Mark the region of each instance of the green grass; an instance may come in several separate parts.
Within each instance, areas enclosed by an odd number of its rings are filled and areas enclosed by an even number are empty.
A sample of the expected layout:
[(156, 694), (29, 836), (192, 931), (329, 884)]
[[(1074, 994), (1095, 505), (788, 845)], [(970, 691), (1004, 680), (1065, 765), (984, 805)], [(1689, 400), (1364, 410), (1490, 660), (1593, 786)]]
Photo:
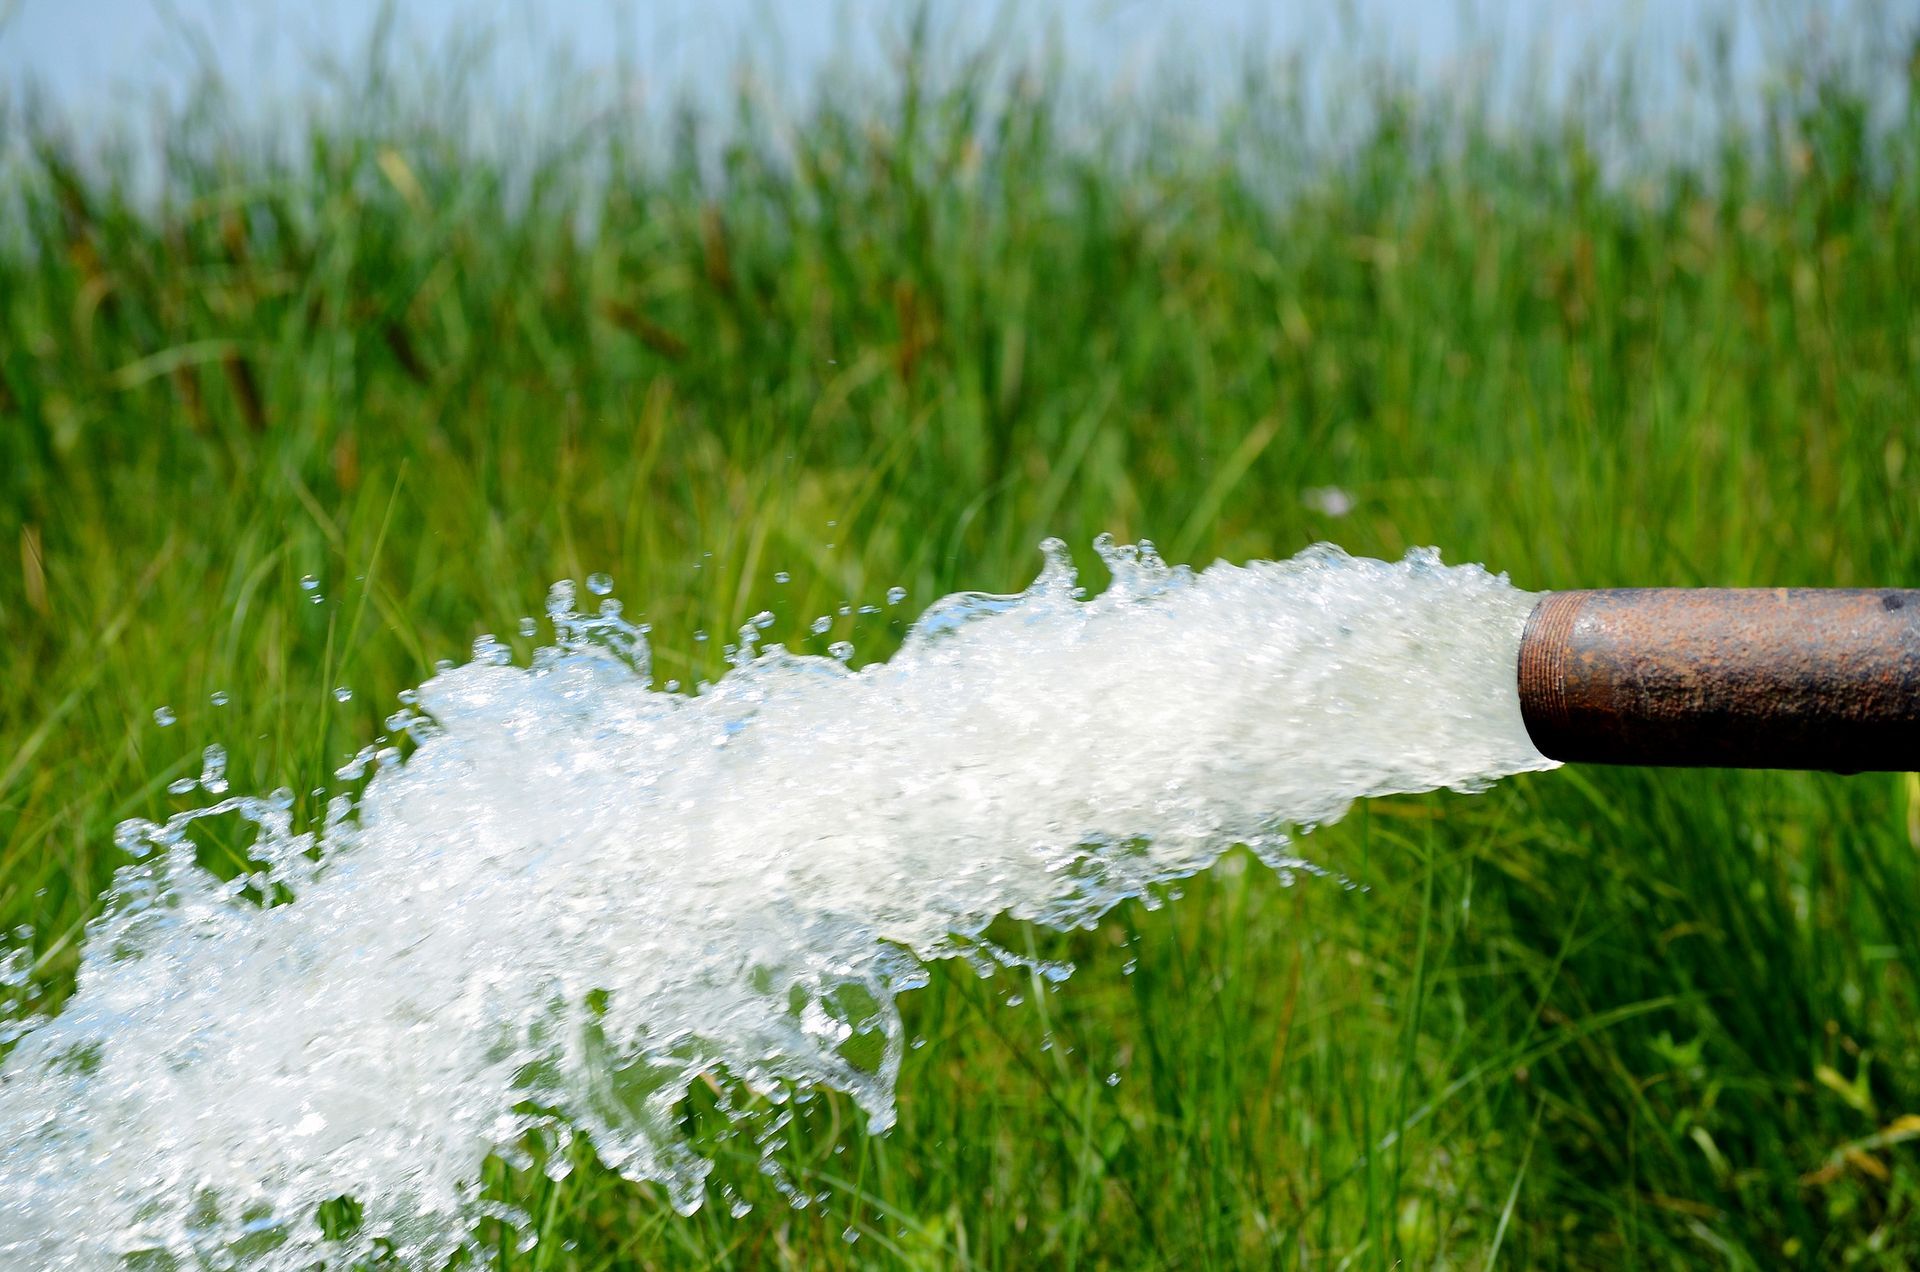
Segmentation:
[[(67, 993), (84, 924), (116, 865), (114, 823), (175, 807), (164, 788), (221, 739), (238, 788), (310, 790), (376, 732), (395, 695), (489, 630), (510, 638), (552, 579), (605, 568), (656, 629), (659, 678), (718, 675), (718, 633), (771, 606), (790, 645), (888, 651), (909, 612), (946, 590), (1023, 585), (1042, 537), (1151, 536), (1178, 559), (1279, 557), (1322, 538), (1377, 556), (1431, 543), (1538, 588), (1619, 584), (1910, 584), (1920, 567), (1920, 114), (1869, 129), (1865, 100), (1912, 86), (1905, 67), (1862, 82), (1807, 73), (1702, 158), (1605, 177), (1599, 133), (1551, 116), (1504, 131), (1424, 102), (1381, 98), (1368, 135), (1340, 156), (1299, 145), (1284, 102), (1234, 111), (1210, 143), (1148, 107), (1076, 145), (1045, 86), (995, 94), (987, 71), (936, 89), (912, 79), (893, 104), (734, 124), (713, 165), (610, 125), (514, 174), (429, 122), (316, 126), (295, 165), (234, 145), (203, 115), (176, 127), (165, 196), (143, 204), (44, 121), (0, 119), (21, 146), (0, 201), (0, 929), (32, 924), (38, 1002)], [(738, 1162), (729, 1175), (757, 1209), (737, 1222), (716, 1204), (689, 1219), (589, 1161), (559, 1185), (494, 1168), (490, 1185), (538, 1214), (541, 1243), (502, 1268), (581, 1267), (1906, 1266), (1920, 1259), (1920, 917), (1920, 785), (1914, 777), (1565, 770), (1506, 782), (1490, 794), (1378, 800), (1306, 841), (1309, 854), (1368, 886), (1280, 882), (1244, 858), (1073, 936), (1008, 927), (1005, 942), (1080, 965), (1063, 987), (944, 966), (911, 997), (898, 1129), (870, 1138), (845, 1100), (810, 1104), (786, 1158), (827, 1205), (795, 1212)], [(813, 638), (806, 621), (898, 583), (911, 603)], [(1333, 519), (1301, 498), (1324, 484), (1352, 492), (1356, 509)]]

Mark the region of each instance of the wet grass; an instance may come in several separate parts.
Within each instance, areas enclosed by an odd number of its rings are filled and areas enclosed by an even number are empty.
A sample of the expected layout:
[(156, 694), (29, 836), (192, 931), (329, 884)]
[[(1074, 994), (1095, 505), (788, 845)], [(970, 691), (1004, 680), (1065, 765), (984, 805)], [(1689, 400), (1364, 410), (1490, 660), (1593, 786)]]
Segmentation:
[[(1324, 538), (1375, 556), (1433, 543), (1535, 588), (1620, 584), (1915, 584), (1920, 555), (1920, 116), (1870, 129), (1866, 102), (1898, 85), (1805, 75), (1699, 159), (1606, 176), (1603, 139), (1564, 118), (1503, 130), (1383, 95), (1370, 132), (1338, 158), (1302, 146), (1282, 102), (1254, 103), (1209, 144), (1143, 112), (1072, 144), (1050, 90), (982, 72), (875, 107), (824, 109), (795, 129), (748, 117), (716, 144), (643, 144), (611, 125), (511, 176), (430, 124), (326, 126), (291, 165), (236, 146), (203, 118), (179, 126), (165, 196), (144, 203), (45, 124), (14, 115), (0, 267), (0, 928), (31, 924), (35, 993), (65, 993), (125, 816), (165, 814), (207, 741), (228, 745), (236, 787), (309, 791), (377, 731), (395, 696), (488, 630), (509, 639), (555, 577), (606, 569), (656, 629), (658, 677), (715, 677), (721, 634), (768, 607), (789, 645), (887, 653), (908, 614), (945, 590), (1023, 585), (1041, 537), (1151, 536), (1178, 559), (1277, 557)], [(1306, 841), (1309, 852), (1367, 887), (1281, 882), (1243, 859), (1086, 933), (1002, 932), (1009, 944), (1080, 965), (1063, 988), (948, 966), (911, 998), (899, 1128), (870, 1138), (843, 1100), (815, 1101), (787, 1150), (792, 1173), (825, 1199), (798, 1212), (738, 1162), (730, 1176), (756, 1209), (677, 1217), (658, 1194), (582, 1162), (561, 1184), (494, 1169), (491, 1186), (536, 1214), (541, 1243), (501, 1267), (915, 1266), (1905, 1266), (1920, 1259), (1920, 786), (1913, 777), (1562, 770), (1484, 794), (1379, 800)], [(808, 621), (898, 585), (910, 601), (812, 634)]]

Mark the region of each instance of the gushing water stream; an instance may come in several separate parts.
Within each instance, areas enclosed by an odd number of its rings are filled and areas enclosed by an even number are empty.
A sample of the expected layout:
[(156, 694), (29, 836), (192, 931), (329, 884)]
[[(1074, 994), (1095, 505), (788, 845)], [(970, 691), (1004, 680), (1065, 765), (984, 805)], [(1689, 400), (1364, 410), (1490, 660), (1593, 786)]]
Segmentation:
[[(122, 871), (87, 939), (76, 992), (55, 1017), (31, 1022), (0, 1070), (0, 1267), (114, 1269), (138, 1251), (167, 1252), (179, 1265), (287, 1270), (351, 1262), (380, 1239), (408, 1266), (438, 1266), (472, 1231), (482, 1161), (527, 1139), (587, 1134), (600, 1160), (633, 1179), (659, 1181), (684, 1210), (701, 1204), (709, 1167), (680, 1134), (673, 1110), (703, 1072), (775, 1098), (825, 1085), (851, 1094), (877, 1131), (890, 1125), (903, 1041), (896, 996), (925, 982), (924, 961), (962, 953), (997, 915), (1071, 927), (1245, 844), (1278, 869), (1295, 868), (1289, 834), (1337, 818), (1358, 796), (1484, 786), (1501, 775), (1552, 766), (1528, 743), (1513, 682), (1516, 651), (1532, 597), (1477, 566), (1444, 567), (1430, 551), (1385, 564), (1318, 547), (1284, 563), (1167, 568), (1147, 549), (1101, 545), (1114, 581), (1085, 600), (1058, 544), (1035, 583), (1019, 596), (952, 595), (926, 610), (892, 660), (859, 668), (747, 643), (732, 672), (694, 696), (651, 688), (644, 637), (611, 608), (584, 616), (563, 584), (549, 603), (557, 641), (523, 669), (494, 641), (419, 688), (411, 757), (384, 756), (358, 803), (337, 798), (322, 828), (295, 832), (290, 797), (231, 797), (160, 824), (129, 822), (120, 840), (143, 859)], [(254, 872), (226, 882), (196, 865), (191, 820), (231, 813), (258, 825)], [(346, 1194), (365, 1208), (353, 1238), (324, 1240), (316, 1208)]]

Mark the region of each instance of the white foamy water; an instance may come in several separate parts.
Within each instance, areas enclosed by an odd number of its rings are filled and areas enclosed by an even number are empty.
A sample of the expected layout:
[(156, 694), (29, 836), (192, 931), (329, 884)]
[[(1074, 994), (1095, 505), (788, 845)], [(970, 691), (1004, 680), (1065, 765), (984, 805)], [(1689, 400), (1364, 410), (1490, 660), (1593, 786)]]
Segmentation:
[[(684, 1210), (707, 1195), (709, 1165), (681, 1138), (674, 1107), (703, 1073), (775, 1101), (825, 1085), (851, 1094), (877, 1131), (890, 1125), (903, 1041), (896, 996), (924, 982), (923, 961), (962, 953), (995, 916), (1082, 925), (1150, 887), (1203, 869), (1237, 843), (1290, 870), (1289, 833), (1339, 817), (1356, 797), (1443, 787), (1474, 790), (1505, 774), (1552, 766), (1528, 743), (1515, 693), (1515, 654), (1532, 597), (1476, 566), (1446, 567), (1429, 551), (1389, 564), (1316, 548), (1288, 562), (1166, 568), (1149, 551), (1102, 545), (1115, 580), (1084, 601), (1059, 549), (1020, 596), (952, 595), (924, 612), (893, 659), (858, 669), (769, 647), (694, 697), (651, 688), (643, 638), (612, 610), (584, 618), (564, 584), (551, 605), (559, 642), (521, 669), (492, 641), (419, 689), (418, 749), (403, 763), (387, 753), (356, 807), (340, 799), (319, 832), (294, 833), (286, 795), (213, 804), (260, 825), (259, 872), (226, 883), (196, 866), (186, 819), (123, 827), (122, 842), (149, 852), (121, 875), (88, 937), (76, 992), (55, 1018), (35, 1022), (0, 1068), (0, 1267), (116, 1269), (130, 1253), (164, 1250), (182, 1267), (302, 1268), (351, 1262), (381, 1238), (409, 1266), (437, 1265), (472, 1231), (483, 1159), (584, 1132), (603, 1161), (633, 1179), (660, 1181)], [(345, 1194), (365, 1207), (354, 1238), (324, 1241), (315, 1208)]]

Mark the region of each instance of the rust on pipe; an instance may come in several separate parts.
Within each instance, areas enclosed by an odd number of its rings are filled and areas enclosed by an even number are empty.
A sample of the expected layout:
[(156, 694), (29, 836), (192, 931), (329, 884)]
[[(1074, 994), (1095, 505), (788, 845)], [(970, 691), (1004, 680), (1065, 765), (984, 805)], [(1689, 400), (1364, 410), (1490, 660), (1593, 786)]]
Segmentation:
[(1521, 707), (1533, 743), (1548, 757), (1564, 761), (1643, 765), (1815, 769), (1843, 772), (1920, 770), (1920, 589), (1615, 589), (1548, 593), (1537, 603), (1526, 624), (1517, 665)]

